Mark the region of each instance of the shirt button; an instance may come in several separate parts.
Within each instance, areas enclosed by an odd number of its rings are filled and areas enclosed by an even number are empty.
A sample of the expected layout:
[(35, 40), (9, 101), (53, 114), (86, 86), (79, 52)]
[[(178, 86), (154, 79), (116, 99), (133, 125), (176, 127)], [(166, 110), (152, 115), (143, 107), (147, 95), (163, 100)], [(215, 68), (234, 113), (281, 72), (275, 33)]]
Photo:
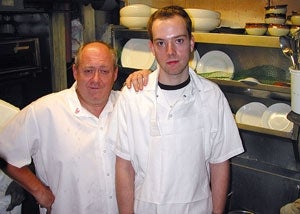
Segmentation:
[(168, 118), (170, 119), (174, 116), (171, 114), (167, 116), (169, 117)]
[(103, 150), (103, 153), (106, 153), (106, 150)]
[(112, 199), (112, 196), (109, 196), (109, 199)]
[(107, 172), (107, 176), (110, 176), (109, 172), (108, 174)]

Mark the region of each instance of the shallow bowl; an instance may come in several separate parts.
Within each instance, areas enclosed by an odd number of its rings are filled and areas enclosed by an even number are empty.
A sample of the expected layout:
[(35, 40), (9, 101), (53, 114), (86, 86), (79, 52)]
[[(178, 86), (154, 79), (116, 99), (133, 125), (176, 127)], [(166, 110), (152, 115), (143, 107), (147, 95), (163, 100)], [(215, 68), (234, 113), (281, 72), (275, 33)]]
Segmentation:
[(188, 8), (184, 10), (189, 14), (190, 18), (211, 18), (220, 19), (221, 15), (221, 13), (217, 11), (202, 9), (191, 8)]
[(141, 29), (146, 28), (148, 20), (149, 20), (149, 17), (120, 17), (120, 24), (128, 28), (133, 29)]
[(192, 27), (194, 31), (201, 32), (208, 32), (213, 30), (220, 25), (221, 21), (220, 19), (214, 18), (191, 18), (192, 22)]
[(294, 14), (296, 15), (292, 15), (291, 18), (291, 23), (294, 25), (300, 25), (300, 14)]
[(268, 24), (284, 24), (286, 21), (286, 15), (284, 14), (279, 14), (269, 13), (271, 14), (266, 14), (265, 17), (265, 22)]
[(265, 7), (265, 13), (268, 14), (272, 13), (277, 14), (286, 14), (287, 10), (287, 5), (273, 5), (275, 6), (271, 6)]
[(265, 34), (267, 31), (267, 27), (269, 26), (265, 23), (246, 23), (245, 28), (246, 33), (250, 35), (256, 35), (260, 36)]
[(120, 9), (120, 16), (125, 17), (147, 17), (151, 15), (151, 7), (147, 5), (143, 4), (133, 4), (124, 7)]
[(272, 36), (283, 36), (288, 35), (288, 34), (290, 30), (290, 29), (289, 25), (279, 24), (269, 24), (268, 28), (267, 33)]

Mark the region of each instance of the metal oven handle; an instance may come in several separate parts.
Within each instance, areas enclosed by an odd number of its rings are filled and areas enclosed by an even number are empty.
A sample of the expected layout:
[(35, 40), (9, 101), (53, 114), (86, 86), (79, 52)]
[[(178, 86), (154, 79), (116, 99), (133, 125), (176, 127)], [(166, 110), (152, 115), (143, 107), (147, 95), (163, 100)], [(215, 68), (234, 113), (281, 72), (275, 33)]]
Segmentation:
[(24, 50), (28, 50), (29, 48), (29, 46), (17, 46), (15, 47), (14, 48), (14, 52), (17, 53), (19, 51)]

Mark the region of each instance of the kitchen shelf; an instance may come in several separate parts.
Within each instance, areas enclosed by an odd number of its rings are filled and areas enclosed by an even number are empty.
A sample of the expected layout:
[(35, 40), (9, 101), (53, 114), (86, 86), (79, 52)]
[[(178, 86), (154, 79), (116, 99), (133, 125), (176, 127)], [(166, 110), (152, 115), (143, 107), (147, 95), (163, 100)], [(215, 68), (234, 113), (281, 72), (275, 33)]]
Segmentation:
[(212, 33), (199, 33), (195, 32), (193, 33), (196, 42), (203, 43), (219, 44), (234, 45), (246, 46), (263, 47), (276, 48), (280, 48), (279, 41), (279, 37), (271, 36), (258, 36), (248, 35), (234, 34)]
[(293, 135), (292, 137), (293, 133), (291, 132), (287, 132), (276, 130), (264, 128), (263, 127), (253, 126), (245, 124), (237, 123), (238, 128), (241, 130), (249, 131), (258, 133), (270, 135), (284, 138), (291, 139), (292, 139)]
[[(209, 33), (193, 32), (194, 38), (195, 38), (195, 42), (202, 43), (218, 44), (235, 45), (244, 46), (263, 47), (276, 48), (280, 48), (279, 41), (279, 37), (271, 36), (259, 36), (247, 35), (235, 34), (213, 33)], [(138, 38), (147, 39), (148, 37), (147, 31), (144, 29), (128, 29), (121, 26), (114, 26), (112, 31), (114, 40), (116, 40), (119, 38)]]
[(267, 91), (271, 93), (274, 92), (282, 93), (283, 94), (290, 95), (291, 88), (288, 86), (281, 86), (265, 84), (249, 84), (235, 80), (233, 80), (227, 79), (229, 80), (224, 79), (212, 78), (206, 78), (218, 84), (219, 85), (227, 87), (231, 87), (235, 89), (236, 92), (236, 88), (245, 89), (246, 87), (247, 91), (248, 91), (252, 89), (253, 90)]

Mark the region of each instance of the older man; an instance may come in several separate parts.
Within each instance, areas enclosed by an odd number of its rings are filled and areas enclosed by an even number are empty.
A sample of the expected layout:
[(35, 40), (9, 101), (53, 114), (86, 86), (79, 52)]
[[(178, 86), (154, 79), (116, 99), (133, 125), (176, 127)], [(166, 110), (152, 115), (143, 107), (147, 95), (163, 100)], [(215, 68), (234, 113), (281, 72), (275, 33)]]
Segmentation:
[[(107, 148), (106, 141), (107, 128), (118, 94), (111, 90), (118, 73), (117, 61), (115, 51), (109, 46), (102, 42), (92, 42), (82, 46), (77, 53), (73, 69), (73, 75), (76, 81), (71, 88), (42, 97), (24, 108), (0, 133), (0, 156), (8, 162), (6, 172), (32, 194), (40, 205), (40, 213), (48, 212), (61, 214), (112, 213), (118, 213), (115, 196), (114, 179), (115, 155)], [(27, 166), (33, 158), (36, 169), (36, 175), (31, 172)]]

